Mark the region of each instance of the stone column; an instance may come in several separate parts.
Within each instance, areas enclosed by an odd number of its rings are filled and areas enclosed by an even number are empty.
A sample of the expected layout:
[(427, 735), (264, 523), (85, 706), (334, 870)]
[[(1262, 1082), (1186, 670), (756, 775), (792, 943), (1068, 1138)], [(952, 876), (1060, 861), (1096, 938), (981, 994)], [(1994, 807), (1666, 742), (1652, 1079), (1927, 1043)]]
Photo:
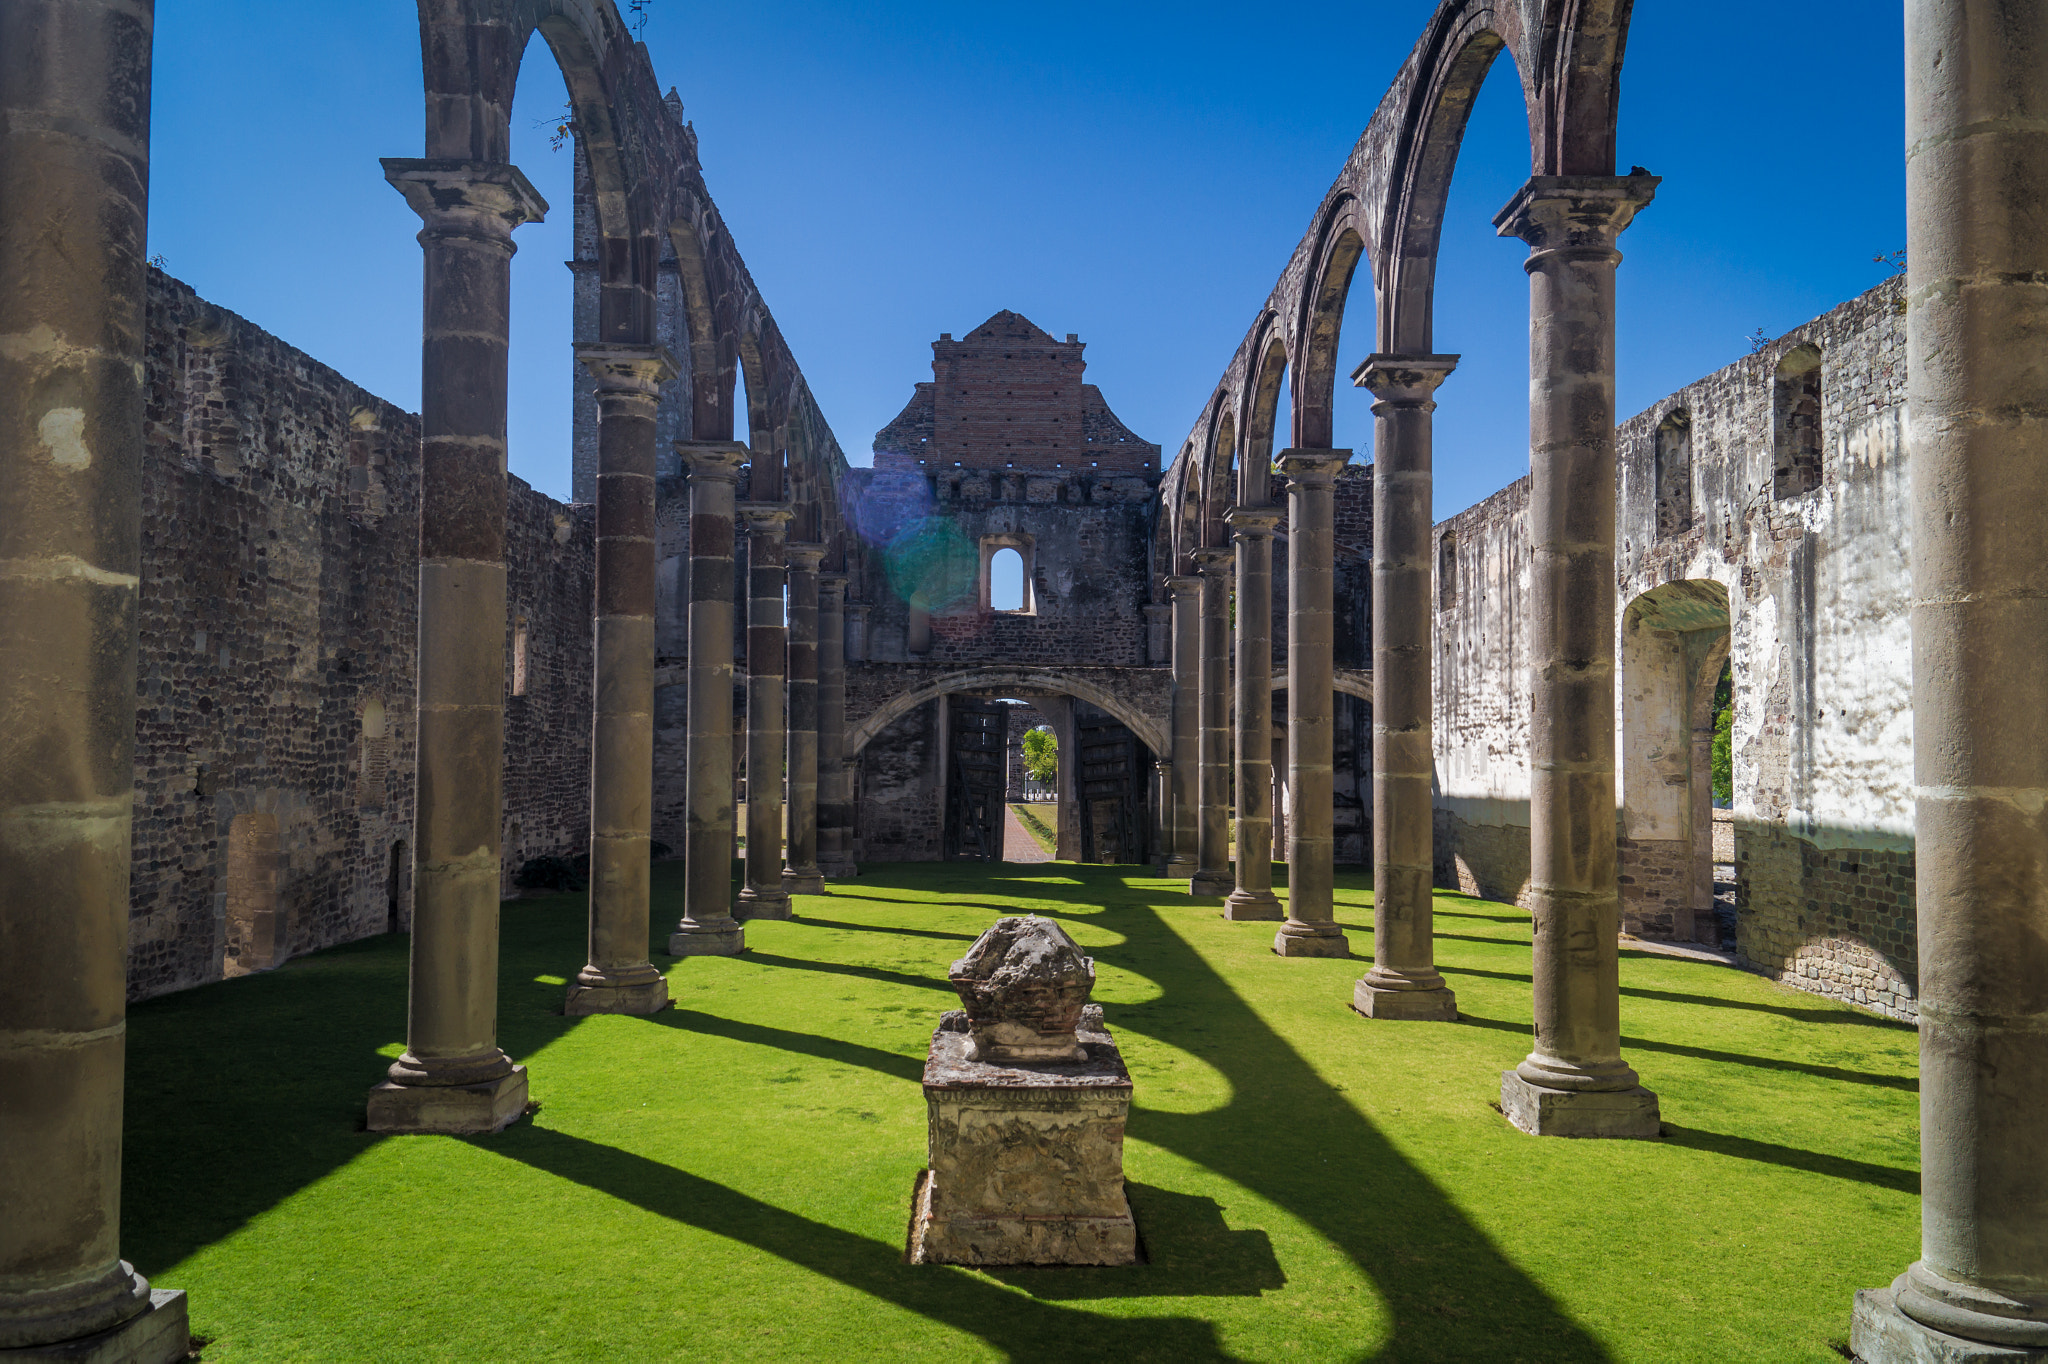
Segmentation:
[(1235, 555), (1226, 547), (1204, 547), (1192, 553), (1202, 586), (1199, 623), (1200, 633), (1199, 770), (1196, 833), (1197, 870), (1190, 881), (1189, 894), (1201, 897), (1224, 897), (1235, 887), (1229, 856), (1230, 774), (1228, 594)]
[(851, 764), (845, 750), (845, 593), (849, 580), (845, 574), (828, 574), (819, 578), (819, 682), (818, 687), (819, 867), (822, 877), (838, 879), (856, 876), (857, 868), (851, 856), (853, 801)]
[(189, 1335), (184, 1294), (156, 1291), (119, 1254), (143, 425), (151, 4), (94, 0), (8, 0), (0, 5), (0, 32), (11, 45), (0, 68), (0, 528), (0, 830), (0, 1352), (119, 1331), (102, 1356), (157, 1364), (186, 1357)]
[(1272, 889), (1272, 793), (1271, 746), (1272, 714), (1271, 641), (1272, 597), (1271, 566), (1273, 534), (1283, 512), (1276, 506), (1241, 506), (1227, 514), (1235, 542), (1236, 600), (1235, 750), (1236, 754), (1236, 886), (1225, 901), (1225, 919), (1274, 922), (1286, 918)]
[(785, 748), (785, 674), (788, 634), (784, 619), (784, 540), (793, 509), (782, 503), (749, 502), (738, 507), (749, 529), (749, 610), (747, 630), (747, 723), (746, 740), (747, 806), (745, 878), (734, 913), (737, 919), (787, 919), (793, 917), (788, 893), (783, 887), (783, 791)]
[(1354, 988), (1354, 1007), (1367, 1017), (1451, 1022), (1457, 1018), (1455, 998), (1433, 963), (1432, 528), (1432, 394), (1456, 366), (1457, 356), (1404, 356), (1370, 355), (1356, 381), (1376, 395), (1373, 562), (1373, 816), (1374, 966)]
[(595, 487), (597, 508), (588, 962), (568, 988), (564, 1014), (652, 1014), (668, 1006), (667, 979), (649, 960), (655, 625), (655, 424), (660, 385), (677, 372), (673, 359), (662, 347), (579, 342), (575, 353), (597, 382), (598, 445)]
[(1171, 754), (1169, 815), (1170, 847), (1165, 874), (1169, 879), (1191, 879), (1198, 869), (1196, 819), (1200, 761), (1200, 577), (1178, 576), (1164, 580), (1171, 597), (1172, 615)]
[(826, 549), (821, 544), (792, 544), (787, 547), (789, 608), (787, 659), (788, 681), (786, 744), (787, 758), (788, 844), (781, 885), (786, 895), (824, 893), (818, 858), (818, 810), (819, 570)]
[(1334, 664), (1333, 653), (1334, 479), (1351, 454), (1349, 450), (1286, 449), (1278, 462), (1287, 479), (1289, 540), (1288, 697), (1288, 751), (1290, 811), (1287, 848), (1289, 875), (1288, 919), (1276, 935), (1274, 951), (1284, 956), (1341, 958), (1349, 955), (1348, 940), (1334, 922), (1333, 803)]
[(1614, 301), (1618, 235), (1654, 194), (1656, 176), (1532, 178), (1496, 219), (1502, 234), (1522, 237), (1531, 246), (1531, 546), (1531, 867), (1535, 1048), (1516, 1070), (1503, 1075), (1502, 1110), (1518, 1127), (1544, 1135), (1656, 1137), (1659, 1125), (1657, 1101), (1620, 1057), (1614, 693), (1616, 635), (1614, 373)]
[(738, 467), (748, 453), (746, 446), (730, 442), (678, 442), (676, 449), (688, 466), (690, 575), (686, 772), (686, 878), (684, 914), (668, 941), (670, 955), (733, 955), (745, 950), (744, 929), (732, 916), (731, 867), (734, 837), (733, 732), (733, 646), (735, 510)]
[(2048, 629), (2048, 428), (2043, 425), (2043, 337), (2048, 335), (2048, 240), (2040, 221), (2048, 168), (2048, 7), (1986, 0), (1907, 0), (1906, 10), (1908, 247), (1907, 428), (1913, 471), (1912, 557), (1922, 1200), (1922, 1255), (1887, 1289), (1857, 1293), (1851, 1347), (1869, 1364), (1937, 1360), (2048, 1360), (2048, 1191), (2041, 1134), (2048, 1130), (2048, 820), (2048, 673), (2041, 660)]
[(527, 1074), (498, 1048), (495, 1036), (501, 879), (503, 718), (507, 624), (505, 563), (507, 367), (512, 230), (522, 223), (541, 220), (548, 207), (514, 166), (484, 162), (386, 159), (385, 175), (423, 219), (424, 277), (415, 887), (407, 1048), (369, 1098), (368, 1129), (381, 1132), (472, 1132), (497, 1130), (522, 1115), (527, 1099)]

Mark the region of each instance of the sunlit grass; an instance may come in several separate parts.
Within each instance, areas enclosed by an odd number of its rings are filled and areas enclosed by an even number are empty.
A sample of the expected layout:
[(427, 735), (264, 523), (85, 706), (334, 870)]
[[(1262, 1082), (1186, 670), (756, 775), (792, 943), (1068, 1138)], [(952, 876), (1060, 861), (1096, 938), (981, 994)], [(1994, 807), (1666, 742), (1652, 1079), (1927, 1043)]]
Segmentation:
[[(405, 941), (381, 938), (137, 1007), (132, 1013), (123, 1252), (162, 1285), (187, 1288), (208, 1360), (311, 1359), (1310, 1359), (1835, 1361), (1853, 1288), (1883, 1285), (1916, 1254), (1914, 1033), (1719, 966), (1625, 953), (1623, 1034), (1670, 1127), (1664, 1142), (1571, 1142), (1524, 1137), (1495, 1112), (1500, 1073), (1529, 1048), (1528, 917), (1510, 906), (1441, 895), (1438, 953), (1468, 1019), (1456, 1025), (1368, 1022), (1346, 1007), (1362, 961), (1283, 960), (1270, 954), (1271, 925), (1237, 924), (1134, 868), (1043, 866), (872, 866), (828, 897), (800, 897), (798, 922), (750, 924), (747, 956), (671, 963), (675, 1009), (659, 1018), (566, 1020), (554, 1011), (584, 948), (580, 896), (504, 907), (501, 1040), (530, 1069), (538, 1116), (489, 1139), (375, 1138), (360, 1130), (364, 1093), (403, 1039)], [(1150, 1264), (1127, 1269), (973, 1272), (900, 1263), (911, 1185), (925, 1153), (921, 1058), (938, 1012), (954, 1003), (943, 971), (991, 918), (1027, 910), (1056, 916), (1098, 960), (1098, 993), (1138, 1084), (1125, 1161)], [(1370, 953), (1370, 893), (1349, 874), (1338, 895), (1355, 954)], [(657, 866), (657, 934), (679, 914), (679, 867)]]

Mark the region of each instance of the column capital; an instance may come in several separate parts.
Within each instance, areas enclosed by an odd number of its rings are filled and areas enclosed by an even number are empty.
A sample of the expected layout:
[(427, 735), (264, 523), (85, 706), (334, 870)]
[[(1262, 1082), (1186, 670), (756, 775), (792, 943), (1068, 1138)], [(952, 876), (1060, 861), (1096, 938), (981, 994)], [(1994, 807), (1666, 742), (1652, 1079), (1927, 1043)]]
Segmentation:
[(784, 548), (791, 570), (816, 572), (821, 564), (827, 548), (821, 543), (797, 542), (788, 542)]
[(660, 345), (623, 344), (593, 341), (577, 341), (573, 346), (575, 357), (594, 377), (599, 397), (623, 395), (658, 398), (660, 385), (679, 374), (677, 363), (667, 348)]
[(687, 467), (691, 481), (719, 481), (736, 484), (740, 466), (749, 453), (746, 445), (728, 441), (697, 442), (693, 441), (677, 441), (674, 448)]
[(1204, 546), (1191, 551), (1190, 556), (1198, 574), (1205, 578), (1222, 578), (1234, 568), (1235, 550), (1230, 546)]
[(1198, 576), (1188, 575), (1177, 575), (1164, 578), (1164, 585), (1175, 600), (1189, 600), (1195, 598), (1201, 587), (1201, 580)]
[(1383, 402), (1398, 406), (1418, 406), (1431, 402), (1433, 392), (1456, 369), (1460, 355), (1408, 355), (1374, 352), (1352, 372), (1354, 386), (1366, 388)]
[(785, 533), (784, 528), (793, 517), (793, 509), (787, 503), (753, 501), (738, 504), (735, 509), (737, 514), (747, 522), (750, 532), (755, 535), (779, 539)]
[(1272, 537), (1285, 514), (1283, 508), (1271, 505), (1234, 506), (1225, 513), (1225, 520), (1238, 540)]
[(1493, 219), (1499, 235), (1521, 238), (1532, 247), (1530, 264), (1560, 252), (1567, 259), (1616, 259), (1615, 241), (1637, 212), (1651, 202), (1662, 179), (1638, 168), (1626, 176), (1533, 176)]
[(821, 604), (829, 599), (836, 599), (838, 604), (844, 605), (843, 595), (850, 582), (848, 575), (841, 573), (822, 573), (819, 578), (819, 588)]
[(543, 221), (549, 206), (520, 171), (509, 163), (448, 159), (383, 158), (381, 162), (387, 179), (423, 220), (429, 233), (478, 236), (508, 242), (514, 229), (525, 223)]
[(1349, 461), (1353, 452), (1348, 449), (1326, 449), (1290, 448), (1282, 451), (1275, 462), (1291, 486), (1330, 487), (1339, 471)]

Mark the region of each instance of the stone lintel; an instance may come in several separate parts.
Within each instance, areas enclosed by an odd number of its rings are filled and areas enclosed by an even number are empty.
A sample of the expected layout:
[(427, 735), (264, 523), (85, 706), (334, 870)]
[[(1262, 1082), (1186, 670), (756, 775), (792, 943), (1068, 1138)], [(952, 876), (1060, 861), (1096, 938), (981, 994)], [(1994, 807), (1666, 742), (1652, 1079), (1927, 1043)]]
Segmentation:
[(680, 370), (673, 356), (666, 347), (656, 344), (627, 344), (591, 341), (574, 342), (574, 356), (597, 380), (599, 393), (620, 392), (657, 397), (660, 385), (678, 375)]
[(1291, 483), (1328, 486), (1334, 479), (1338, 470), (1348, 463), (1353, 453), (1350, 449), (1289, 448), (1282, 451), (1274, 462)]
[(1352, 373), (1353, 386), (1366, 388), (1382, 400), (1399, 404), (1417, 404), (1428, 401), (1435, 390), (1455, 369), (1461, 357), (1455, 354), (1431, 355), (1404, 355), (1388, 353), (1375, 353), (1368, 356)]
[(390, 1080), (371, 1088), (368, 1103), (368, 1130), (381, 1133), (442, 1134), (456, 1135), (489, 1133), (501, 1130), (524, 1114), (528, 1099), (527, 1068), (515, 1064), (508, 1075), (486, 1083), (452, 1086), (402, 1085)]
[(1897, 1305), (1898, 1282), (1891, 1287), (1855, 1292), (1850, 1339), (1852, 1354), (1863, 1364), (2030, 1364), (2048, 1364), (2048, 1346), (2000, 1345), (1965, 1339), (1934, 1329), (1906, 1315)]
[(120, 1325), (93, 1335), (48, 1344), (0, 1349), (0, 1364), (177, 1364), (190, 1356), (191, 1342), (188, 1304), (184, 1290), (151, 1289), (149, 1306)]
[(1410, 1021), (1457, 1021), (1458, 1015), (1454, 992), (1446, 988), (1429, 990), (1405, 990), (1382, 988), (1361, 980), (1355, 983), (1353, 1005), (1355, 1011), (1367, 1018)]
[(1655, 1094), (1639, 1086), (1621, 1090), (1560, 1090), (1534, 1085), (1515, 1071), (1502, 1072), (1501, 1109), (1513, 1125), (1533, 1135), (1588, 1138), (1654, 1139), (1660, 1135), (1660, 1110)]
[(572, 983), (568, 988), (563, 1011), (566, 1016), (586, 1016), (598, 1014), (617, 1014), (647, 1017), (668, 1008), (671, 1003), (666, 978), (659, 977), (651, 982), (609, 985), (585, 985)]
[(1256, 537), (1271, 536), (1285, 517), (1285, 508), (1275, 505), (1240, 505), (1231, 507), (1225, 514), (1226, 522), (1238, 537)]
[(1639, 169), (1626, 176), (1537, 176), (1524, 183), (1493, 220), (1499, 236), (1521, 238), (1537, 251), (1576, 248), (1611, 252), (1614, 238), (1627, 227), (1636, 212), (1651, 202), (1662, 179)]
[(430, 230), (469, 225), (509, 239), (513, 229), (525, 223), (543, 221), (550, 206), (516, 167), (508, 163), (444, 158), (382, 158), (385, 177), (427, 224)]

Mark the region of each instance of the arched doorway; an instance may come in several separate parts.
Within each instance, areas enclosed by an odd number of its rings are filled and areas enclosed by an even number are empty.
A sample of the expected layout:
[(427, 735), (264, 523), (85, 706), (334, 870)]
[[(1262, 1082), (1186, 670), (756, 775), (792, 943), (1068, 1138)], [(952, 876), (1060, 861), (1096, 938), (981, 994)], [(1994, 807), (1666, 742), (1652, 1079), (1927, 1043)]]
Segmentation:
[(1720, 935), (1714, 915), (1713, 749), (1716, 689), (1728, 659), (1730, 640), (1729, 596), (1722, 583), (1687, 579), (1662, 585), (1636, 597), (1624, 611), (1621, 624), (1620, 755), (1621, 820), (1618, 850), (1623, 929), (1640, 937), (1719, 945)]

